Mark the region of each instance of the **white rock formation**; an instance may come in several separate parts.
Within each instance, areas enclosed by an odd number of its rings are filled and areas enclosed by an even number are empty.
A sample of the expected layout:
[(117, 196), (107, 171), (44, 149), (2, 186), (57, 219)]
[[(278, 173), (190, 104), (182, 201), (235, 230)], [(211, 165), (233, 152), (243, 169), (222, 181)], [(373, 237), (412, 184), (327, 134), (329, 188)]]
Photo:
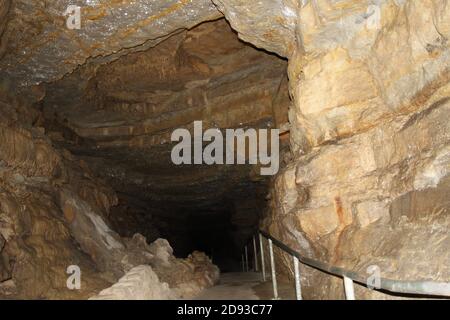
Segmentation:
[(92, 300), (165, 300), (177, 298), (176, 294), (170, 289), (168, 284), (160, 281), (157, 275), (149, 265), (141, 265), (132, 269), (127, 273), (114, 285), (102, 291), (97, 295), (89, 299)]

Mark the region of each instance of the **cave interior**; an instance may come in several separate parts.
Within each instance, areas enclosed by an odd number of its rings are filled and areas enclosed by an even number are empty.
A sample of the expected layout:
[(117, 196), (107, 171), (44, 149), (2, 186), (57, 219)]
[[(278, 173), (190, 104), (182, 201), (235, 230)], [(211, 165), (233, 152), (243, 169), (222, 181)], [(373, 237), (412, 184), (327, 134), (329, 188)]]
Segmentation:
[[(177, 257), (185, 257), (194, 250), (205, 251), (223, 271), (240, 270), (242, 248), (256, 231), (266, 206), (270, 176), (260, 176), (256, 165), (199, 164), (175, 165), (171, 160), (171, 151), (176, 143), (171, 141), (171, 132), (182, 127), (192, 131), (194, 121), (202, 121), (204, 129), (215, 128), (222, 130), (230, 128), (279, 128), (286, 126), (290, 101), (287, 85), (287, 60), (241, 41), (225, 19), (221, 19), (203, 23), (187, 31), (179, 32), (156, 45), (145, 50), (127, 54), (111, 62), (99, 66), (86, 64), (59, 80), (45, 84), (46, 96), (37, 106), (43, 113), (42, 123), (55, 146), (68, 150), (75, 156), (86, 163), (94, 175), (111, 186), (118, 195), (118, 204), (111, 209), (108, 218), (111, 228), (124, 237), (132, 237), (136, 232), (144, 235), (149, 243), (161, 237), (169, 240)], [(280, 142), (285, 154), (289, 148), (288, 132)]]

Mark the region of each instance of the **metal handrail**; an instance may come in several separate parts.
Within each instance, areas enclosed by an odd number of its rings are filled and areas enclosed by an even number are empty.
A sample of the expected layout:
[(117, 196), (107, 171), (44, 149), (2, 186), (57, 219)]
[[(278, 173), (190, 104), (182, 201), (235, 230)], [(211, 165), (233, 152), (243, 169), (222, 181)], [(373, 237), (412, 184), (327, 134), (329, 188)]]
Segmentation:
[[(278, 247), (289, 254), (294, 257), (294, 263), (297, 299), (301, 299), (300, 275), (298, 265), (299, 262), (326, 273), (333, 274), (333, 275), (343, 277), (346, 296), (349, 300), (354, 300), (354, 290), (353, 283), (355, 282), (367, 287), (369, 287), (366, 276), (356, 272), (339, 267), (333, 266), (311, 258), (306, 257), (288, 246), (264, 231), (259, 231), (261, 258), (261, 263), (263, 274), (263, 279), (265, 282), (265, 274), (264, 255), (262, 241), (263, 236), (269, 241), (269, 250), (271, 266), (272, 279), (274, 291), (274, 299), (278, 298), (277, 286), (272, 244), (273, 243)], [(414, 295), (431, 296), (450, 297), (450, 283), (446, 282), (422, 281), (408, 281), (380, 278), (376, 290), (382, 290), (405, 295)], [(256, 246), (254, 246), (255, 258), (256, 256)], [(247, 259), (247, 271), (248, 269), (248, 257)], [(255, 243), (255, 238), (252, 239)]]

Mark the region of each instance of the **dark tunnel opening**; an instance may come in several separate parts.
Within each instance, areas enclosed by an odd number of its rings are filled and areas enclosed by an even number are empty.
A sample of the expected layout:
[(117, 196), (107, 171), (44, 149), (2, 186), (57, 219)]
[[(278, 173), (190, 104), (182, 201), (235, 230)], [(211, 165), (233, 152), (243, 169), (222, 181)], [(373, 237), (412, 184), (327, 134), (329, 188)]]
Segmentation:
[[(290, 101), (287, 86), (286, 61), (242, 42), (224, 19), (215, 21), (204, 23), (188, 31), (174, 35), (153, 48), (123, 56), (117, 60), (96, 68), (85, 65), (66, 77), (47, 86), (47, 94), (41, 108), (45, 116), (45, 126), (54, 143), (69, 150), (78, 158), (85, 162), (93, 173), (114, 189), (118, 196), (118, 203), (111, 208), (108, 219), (112, 229), (124, 237), (132, 237), (136, 232), (144, 235), (149, 243), (161, 237), (169, 241), (177, 257), (185, 257), (195, 250), (206, 252), (223, 271), (239, 270), (242, 246), (257, 229), (265, 208), (270, 176), (261, 176), (258, 165), (212, 164), (175, 165), (170, 156), (176, 143), (171, 141), (171, 134), (179, 128), (193, 133), (195, 121), (202, 121), (203, 130), (216, 129), (224, 133), (226, 129), (265, 129), (278, 128), (288, 122), (287, 112)], [(287, 139), (283, 139), (281, 148), (288, 148)]]

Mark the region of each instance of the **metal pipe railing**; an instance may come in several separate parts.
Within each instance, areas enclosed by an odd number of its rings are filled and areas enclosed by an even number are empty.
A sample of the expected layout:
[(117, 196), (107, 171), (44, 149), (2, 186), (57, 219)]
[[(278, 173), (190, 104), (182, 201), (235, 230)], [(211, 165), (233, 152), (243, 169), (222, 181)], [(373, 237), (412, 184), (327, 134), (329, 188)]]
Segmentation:
[(249, 267), (248, 254), (248, 248), (249, 247), (245, 246), (245, 261), (246, 269), (247, 273), (249, 271)]
[(299, 266), (299, 259), (295, 256), (293, 256), (294, 268), (295, 283), (296, 295), (296, 299), (298, 300), (302, 300), (301, 288), (301, 284)]
[(259, 233), (260, 250), (261, 262), (262, 273), (263, 281), (264, 282), (266, 281), (265, 264), (264, 253), (263, 242), (263, 238), (262, 234)]
[[(276, 277), (275, 262), (273, 251), (273, 244), (292, 256), (293, 258), (295, 280), (296, 296), (298, 300), (302, 300), (299, 266), (299, 262), (323, 272), (342, 277), (344, 282), (345, 295), (347, 300), (355, 300), (354, 284), (355, 282), (364, 286), (369, 287), (367, 283), (365, 275), (339, 267), (334, 266), (304, 256), (299, 253), (264, 231), (260, 230), (259, 235), (261, 263), (263, 281), (266, 281), (265, 264), (263, 244), (263, 238), (268, 239), (272, 279), (274, 295), (274, 299), (278, 299), (278, 289)], [(446, 297), (450, 297), (450, 283), (446, 282), (420, 281), (411, 281), (393, 280), (384, 278), (380, 278), (379, 287), (375, 290), (382, 290), (405, 295), (435, 296)], [(255, 259), (257, 254), (256, 251), (255, 238), (253, 238), (255, 251)], [(247, 272), (248, 270), (248, 259), (247, 261)], [(256, 261), (255, 263), (255, 272), (256, 270)], [(247, 253), (247, 245), (245, 250)]]
[(268, 240), (269, 244), (270, 263), (271, 265), (271, 276), (272, 280), (273, 290), (274, 299), (278, 299), (278, 288), (276, 276), (275, 263), (273, 248), (272, 240), (270, 239)]
[(253, 244), (254, 260), (254, 267), (256, 272), (260, 271), (259, 270), (258, 262), (257, 251), (256, 240), (256, 236), (253, 236)]

